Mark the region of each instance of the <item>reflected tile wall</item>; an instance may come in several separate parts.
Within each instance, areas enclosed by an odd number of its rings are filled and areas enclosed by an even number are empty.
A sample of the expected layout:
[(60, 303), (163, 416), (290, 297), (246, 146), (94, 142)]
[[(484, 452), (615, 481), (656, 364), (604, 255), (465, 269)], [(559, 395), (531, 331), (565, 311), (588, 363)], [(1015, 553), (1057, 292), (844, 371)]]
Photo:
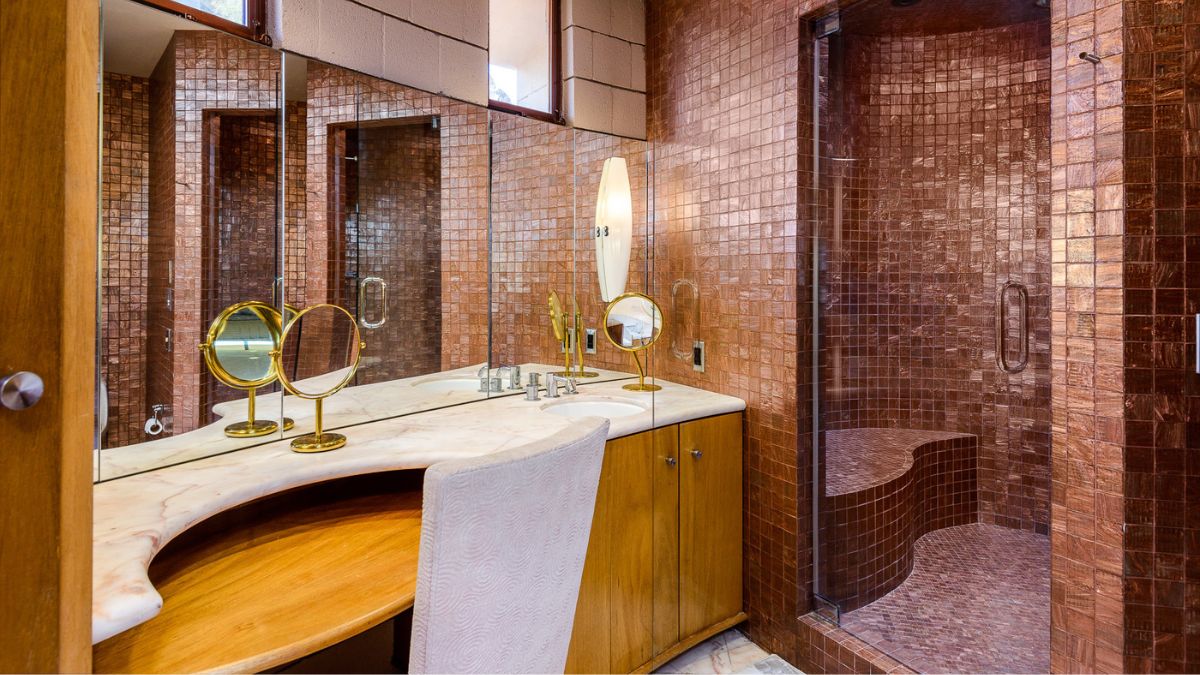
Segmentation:
[(308, 63), (306, 186), (304, 263), (289, 253), (288, 269), (305, 269), (304, 305), (330, 301), (327, 266), (332, 256), (329, 200), (330, 180), (330, 125), (345, 127), (355, 122), (408, 117), (440, 116), (441, 196), (441, 369), (451, 369), (485, 361), (487, 357), (488, 314), (487, 289), (487, 109), (381, 80), (318, 62)]
[(105, 72), (103, 80), (103, 128), (101, 206), (101, 309), (101, 335), (100, 377), (108, 384), (109, 426), (101, 441), (103, 447), (121, 446), (144, 440), (143, 422), (148, 413), (146, 398), (147, 246), (149, 214), (149, 78)]

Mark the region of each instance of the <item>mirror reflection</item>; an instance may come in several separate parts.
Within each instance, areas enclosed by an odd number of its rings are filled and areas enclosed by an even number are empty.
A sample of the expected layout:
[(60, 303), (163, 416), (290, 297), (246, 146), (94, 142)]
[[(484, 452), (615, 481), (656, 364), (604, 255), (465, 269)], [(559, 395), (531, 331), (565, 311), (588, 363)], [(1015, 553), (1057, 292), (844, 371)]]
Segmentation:
[(211, 358), (218, 370), (217, 377), (222, 380), (220, 372), (225, 373), (235, 385), (243, 383), (252, 385), (273, 379), (274, 373), (271, 353), (277, 346), (279, 331), (277, 327), (271, 325), (271, 320), (262, 307), (239, 307), (228, 316), (222, 315), (210, 331), (207, 345), (212, 354)]
[[(280, 373), (301, 392), (312, 392), (350, 372), (344, 391), (324, 403), (324, 425), (332, 429), (494, 396), (521, 394), (529, 374), (557, 372), (597, 381), (633, 377), (629, 363), (601, 337), (606, 287), (639, 292), (649, 289), (647, 144), (500, 113), (245, 41), (128, 0), (104, 2), (102, 197), (98, 378), (97, 478), (104, 480), (307, 433), (314, 429), (314, 407), (280, 386)], [(196, 349), (223, 309), (249, 300), (292, 315), (323, 303), (345, 307), (366, 346), (352, 358), (345, 328), (283, 351), (283, 371), (268, 376), (268, 333), (245, 312), (231, 315), (207, 357)], [(230, 438), (227, 427), (257, 419), (295, 422), (261, 437)], [(557, 326), (545, 314), (551, 290), (558, 294)], [(204, 359), (211, 358), (231, 380), (218, 379)]]
[(619, 348), (626, 351), (639, 351), (649, 348), (659, 337), (662, 330), (662, 314), (657, 304), (647, 297), (639, 294), (628, 294), (620, 297), (611, 304), (604, 317), (605, 329), (608, 339)]

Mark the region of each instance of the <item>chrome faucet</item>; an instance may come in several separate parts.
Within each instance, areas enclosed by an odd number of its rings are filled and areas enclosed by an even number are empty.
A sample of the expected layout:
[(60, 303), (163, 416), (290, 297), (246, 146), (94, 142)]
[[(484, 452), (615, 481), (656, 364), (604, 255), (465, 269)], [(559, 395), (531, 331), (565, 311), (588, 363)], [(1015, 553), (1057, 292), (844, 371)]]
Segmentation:
[(512, 390), (521, 390), (521, 369), (519, 365), (505, 365), (498, 368), (498, 373), (502, 379), (506, 374), (508, 377), (508, 384), (507, 389)]
[(575, 377), (566, 377), (564, 380), (564, 393), (568, 395), (573, 395), (578, 394), (577, 381)]
[(561, 377), (552, 373), (547, 373), (545, 383), (546, 392), (545, 394), (546, 398), (559, 398), (559, 393), (558, 388)]

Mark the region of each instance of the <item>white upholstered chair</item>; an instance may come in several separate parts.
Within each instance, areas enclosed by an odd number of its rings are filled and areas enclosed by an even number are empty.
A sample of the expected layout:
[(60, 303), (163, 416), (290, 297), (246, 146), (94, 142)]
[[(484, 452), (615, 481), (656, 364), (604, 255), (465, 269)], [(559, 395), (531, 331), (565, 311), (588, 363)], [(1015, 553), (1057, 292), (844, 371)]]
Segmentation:
[(409, 666), (409, 673), (562, 673), (565, 666), (609, 423), (587, 418), (554, 439), (472, 459), (443, 462), (429, 468), (425, 474), (422, 525)]

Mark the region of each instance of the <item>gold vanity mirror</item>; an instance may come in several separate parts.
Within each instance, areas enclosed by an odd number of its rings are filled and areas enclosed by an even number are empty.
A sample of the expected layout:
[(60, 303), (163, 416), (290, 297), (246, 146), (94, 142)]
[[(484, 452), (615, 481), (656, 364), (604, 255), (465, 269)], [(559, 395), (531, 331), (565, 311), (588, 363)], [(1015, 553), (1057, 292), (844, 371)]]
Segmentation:
[(294, 452), (311, 453), (328, 451), (344, 446), (347, 440), (345, 435), (323, 431), (323, 401), (348, 385), (354, 378), (360, 363), (362, 350), (366, 346), (361, 340), (357, 321), (345, 308), (330, 304), (317, 304), (297, 312), (284, 328), (279, 341), (279, 347), (272, 353), (281, 384), (288, 392), (300, 398), (315, 401), (314, 432), (292, 439), (291, 446)]
[(661, 336), (663, 329), (663, 321), (661, 309), (651, 298), (639, 293), (624, 293), (608, 304), (603, 317), (605, 335), (617, 348), (630, 353), (638, 369), (639, 379), (638, 383), (624, 385), (624, 389), (634, 391), (656, 391), (661, 389), (659, 385), (645, 383), (645, 370), (639, 354), (653, 345)]
[[(259, 301), (246, 301), (229, 306), (220, 313), (208, 329), (205, 342), (199, 345), (206, 365), (215, 378), (229, 387), (247, 391), (247, 420), (226, 426), (224, 431), (227, 436), (238, 438), (258, 437), (271, 434), (280, 428), (277, 421), (256, 419), (256, 390), (272, 383), (278, 377), (272, 353), (277, 349), (281, 336), (281, 321), (279, 312), (267, 303)], [(293, 421), (283, 417), (283, 429), (287, 430), (293, 428)]]

